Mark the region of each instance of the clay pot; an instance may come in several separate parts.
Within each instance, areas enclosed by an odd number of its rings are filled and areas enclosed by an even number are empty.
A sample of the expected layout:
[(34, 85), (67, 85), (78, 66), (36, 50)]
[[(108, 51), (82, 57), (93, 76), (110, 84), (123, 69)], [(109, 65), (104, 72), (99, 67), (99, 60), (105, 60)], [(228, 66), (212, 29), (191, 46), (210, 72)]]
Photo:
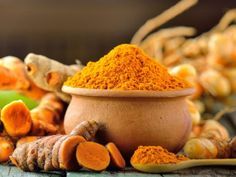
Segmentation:
[(85, 120), (89, 120), (93, 119), (104, 125), (97, 137), (97, 141), (105, 143), (110, 142), (114, 142), (126, 157), (130, 157), (136, 148), (140, 145), (160, 145), (172, 152), (176, 152), (180, 150), (186, 141), (191, 131), (191, 120), (185, 100), (185, 97), (195, 92), (193, 88), (177, 91), (160, 92), (152, 91), (134, 91), (112, 90), (100, 90), (92, 89), (74, 88), (66, 86), (63, 86), (63, 91), (72, 95), (72, 99), (66, 112), (64, 122), (64, 126), (66, 133), (69, 133), (76, 125)]

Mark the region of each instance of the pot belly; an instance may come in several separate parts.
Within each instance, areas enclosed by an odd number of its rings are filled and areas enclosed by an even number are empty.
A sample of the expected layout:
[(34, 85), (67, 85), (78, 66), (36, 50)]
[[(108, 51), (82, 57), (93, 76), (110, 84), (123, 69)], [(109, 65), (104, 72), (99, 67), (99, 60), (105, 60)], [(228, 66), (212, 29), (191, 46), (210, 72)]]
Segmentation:
[(118, 146), (121, 151), (126, 157), (130, 157), (135, 149), (140, 145), (160, 145), (172, 152), (176, 152), (183, 146), (187, 139), (191, 130), (191, 119), (185, 102), (184, 97), (172, 98), (131, 98), (97, 97), (73, 96), (72, 100), (66, 112), (64, 123), (66, 133), (69, 133), (76, 125), (85, 120), (90, 120), (94, 119), (100, 123), (102, 127), (97, 136), (97, 141), (102, 143), (113, 142)]

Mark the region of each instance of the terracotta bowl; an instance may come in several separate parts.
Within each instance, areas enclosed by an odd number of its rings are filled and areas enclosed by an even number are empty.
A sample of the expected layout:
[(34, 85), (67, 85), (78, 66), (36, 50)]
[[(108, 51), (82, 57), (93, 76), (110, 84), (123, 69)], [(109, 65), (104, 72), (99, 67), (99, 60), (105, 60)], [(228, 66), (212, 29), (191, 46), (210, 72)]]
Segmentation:
[(103, 125), (103, 127), (98, 134), (97, 139), (100, 143), (114, 142), (128, 159), (139, 145), (160, 145), (173, 152), (180, 150), (186, 141), (191, 131), (191, 120), (185, 100), (185, 97), (193, 93), (194, 89), (191, 88), (178, 91), (167, 91), (163, 92), (149, 91), (134, 91), (112, 90), (102, 90), (92, 89), (74, 88), (66, 86), (63, 86), (63, 91), (72, 95), (72, 99), (66, 112), (64, 123), (66, 133), (69, 133), (76, 125), (85, 120), (89, 120), (94, 119)]

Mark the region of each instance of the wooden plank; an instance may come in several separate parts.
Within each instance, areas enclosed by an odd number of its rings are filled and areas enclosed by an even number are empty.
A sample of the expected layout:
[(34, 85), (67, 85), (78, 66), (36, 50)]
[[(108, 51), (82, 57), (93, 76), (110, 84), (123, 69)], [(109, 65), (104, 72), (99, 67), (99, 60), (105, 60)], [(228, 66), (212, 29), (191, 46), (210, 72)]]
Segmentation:
[(158, 177), (162, 177), (162, 175), (158, 174), (152, 174), (142, 173), (135, 171), (134, 170), (130, 168), (129, 170), (129, 168), (124, 171), (117, 172), (115, 171), (106, 171), (98, 173), (93, 172), (85, 170), (82, 170), (78, 172), (67, 172), (67, 177), (91, 177), (95, 176), (104, 177), (111, 177), (109, 176), (116, 177), (144, 177), (148, 176), (152, 177), (153, 176)]
[(0, 177), (59, 177), (66, 176), (66, 174), (62, 172), (40, 172), (36, 173), (32, 172), (25, 172), (13, 166), (10, 166), (0, 165)]

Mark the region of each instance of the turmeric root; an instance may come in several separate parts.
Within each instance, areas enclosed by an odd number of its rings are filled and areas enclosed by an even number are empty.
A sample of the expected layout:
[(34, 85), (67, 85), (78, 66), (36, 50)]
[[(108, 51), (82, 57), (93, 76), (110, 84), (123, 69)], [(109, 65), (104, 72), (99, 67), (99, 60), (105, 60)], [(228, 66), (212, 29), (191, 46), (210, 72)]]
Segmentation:
[(14, 145), (12, 141), (7, 137), (0, 137), (0, 163), (5, 162), (9, 160), (9, 156), (13, 153), (14, 149)]
[(8, 69), (0, 65), (0, 88), (1, 90), (10, 89), (15, 89), (17, 86), (17, 77)]
[(79, 124), (79, 126), (77, 126), (71, 131), (70, 135), (80, 135), (84, 137), (87, 141), (91, 141), (95, 136), (95, 135), (99, 128), (99, 124), (95, 121), (93, 120), (89, 120), (91, 121), (84, 121)]
[(31, 125), (32, 123), (29, 109), (26, 106), (21, 100), (17, 100), (19, 101), (14, 101), (4, 106), (1, 112), (1, 120), (4, 126), (4, 128), (9, 135), (13, 137), (20, 137), (25, 135), (30, 131)]
[[(11, 85), (13, 85), (7, 89), (9, 89), (16, 90), (31, 98), (38, 100), (42, 99), (41, 98), (46, 92), (45, 90), (41, 89), (34, 84), (27, 75), (25, 69), (25, 65), (19, 58), (11, 56), (7, 56), (5, 57), (0, 59), (0, 66), (1, 66), (9, 70), (10, 73), (9, 73), (7, 78), (12, 78), (12, 83), (8, 83)], [(15, 82), (13, 78), (14, 77), (16, 78), (16, 83), (13, 82)], [(5, 77), (4, 81), (6, 79)]]
[(60, 169), (69, 170), (77, 170), (81, 168), (77, 162), (75, 152), (77, 147), (79, 143), (87, 141), (81, 136), (70, 136), (64, 140), (60, 146), (59, 153), (59, 163)]
[(42, 99), (38, 107), (34, 108), (31, 112), (32, 122), (33, 122), (31, 131), (31, 135), (39, 135), (41, 136), (47, 134), (51, 134), (62, 133), (65, 131), (60, 129), (63, 122), (62, 116), (64, 111), (65, 107), (64, 103), (54, 94), (52, 93), (47, 93)]
[(207, 120), (201, 124), (193, 127), (193, 132), (195, 137), (202, 137), (215, 139), (220, 140), (228, 140), (229, 138), (229, 134), (226, 128), (221, 124), (218, 121), (214, 120)]
[(16, 146), (17, 147), (23, 144), (35, 141), (41, 138), (40, 136), (26, 136), (21, 138), (17, 141)]
[[(61, 135), (57, 134), (57, 135), (46, 136), (34, 141), (27, 143), (22, 144), (17, 147), (10, 158), (13, 164), (25, 171), (37, 171), (41, 169), (48, 171), (49, 170), (55, 170), (59, 169), (70, 170), (76, 170), (80, 168), (76, 162), (76, 146), (81, 142), (87, 141), (81, 136), (74, 131), (74, 135)], [(85, 135), (83, 131), (79, 132), (81, 135)], [(96, 132), (96, 130), (91, 129), (90, 132)], [(78, 126), (83, 127), (79, 124)], [(84, 130), (85, 132), (89, 130)], [(78, 127), (75, 128), (78, 130)], [(94, 146), (97, 147), (97, 145)]]
[(208, 159), (223, 158), (227, 158), (231, 157), (231, 149), (230, 144), (228, 141), (224, 140), (217, 140), (206, 138), (195, 138), (188, 140), (184, 147), (184, 152), (189, 158), (194, 159)]
[(116, 146), (115, 144), (110, 142), (110, 143), (107, 144), (106, 147), (108, 150), (110, 155), (111, 161), (111, 167), (113, 168), (124, 169), (126, 165), (125, 161), (122, 155), (119, 150)]
[(103, 146), (97, 143), (93, 142), (82, 142), (77, 146), (76, 153), (76, 158), (79, 164), (80, 165), (90, 170), (96, 171), (100, 171), (105, 170), (108, 166), (110, 162), (110, 158), (108, 150)]
[(68, 66), (46, 57), (41, 55), (38, 55), (31, 53), (26, 56), (25, 61), (24, 61), (27, 67), (27, 72), (29, 76), (34, 82), (37, 86), (45, 90), (53, 92), (57, 94), (63, 101), (68, 102), (70, 101), (70, 97), (69, 95), (62, 92), (61, 89), (65, 80), (70, 76), (74, 75), (78, 70), (73, 67)]

